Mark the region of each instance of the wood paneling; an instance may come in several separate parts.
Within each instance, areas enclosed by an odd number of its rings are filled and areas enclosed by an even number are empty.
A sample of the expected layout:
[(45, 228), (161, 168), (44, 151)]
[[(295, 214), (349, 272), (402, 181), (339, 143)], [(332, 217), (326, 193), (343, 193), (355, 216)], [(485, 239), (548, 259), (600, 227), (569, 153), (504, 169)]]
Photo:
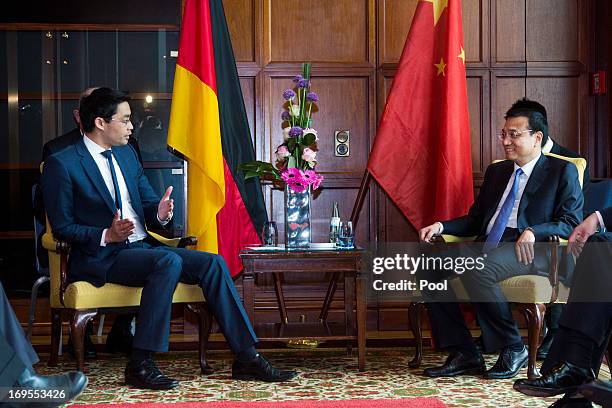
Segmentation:
[(298, 3), (285, 0), (263, 0), (266, 5), (265, 22), (267, 41), (270, 45), (267, 55), (269, 62), (300, 62), (306, 60), (334, 63), (361, 63), (368, 62), (370, 58), (369, 47), (369, 28), (373, 21), (369, 12), (371, 0), (306, 0)]
[(257, 145), (255, 136), (256, 132), (256, 125), (255, 121), (256, 111), (255, 112), (256, 104), (255, 79), (250, 77), (241, 77), (240, 80), (241, 90), (242, 90), (245, 107), (252, 139), (254, 145)]
[(379, 37), (379, 63), (394, 63), (398, 62), (401, 55), (417, 4), (419, 0), (380, 0), (378, 4), (379, 9), (378, 13)]
[(580, 114), (579, 79), (575, 77), (529, 77), (527, 80), (527, 96), (531, 99), (537, 100), (547, 108), (549, 128), (549, 134), (556, 142), (572, 150), (579, 151), (579, 138), (580, 130), (579, 126)]
[(230, 32), (231, 39), (236, 61), (255, 61), (256, 54), (255, 49), (256, 44), (255, 39), (256, 15), (255, 10), (256, 0), (223, 0), (223, 2), (228, 28)]
[(462, 1), (462, 13), (464, 40), (464, 49), (466, 53), (466, 62), (481, 62), (485, 60), (486, 56), (486, 52), (484, 48), (484, 41), (486, 38), (482, 36), (484, 11), (486, 11), (482, 4), (484, 0), (472, 0), (470, 1)]
[[(319, 162), (317, 169), (324, 172), (352, 172), (359, 176), (365, 168), (369, 147), (369, 77), (330, 77), (312, 76), (312, 90), (318, 93), (319, 101), (312, 114), (313, 126), (318, 131), (319, 137), (317, 158)], [(268, 111), (266, 115), (271, 125), (270, 132), (270, 155), (275, 149), (283, 140), (280, 116), (283, 110), (282, 92), (292, 85), (290, 77), (272, 77), (270, 81), (269, 89), (270, 93)], [(334, 130), (350, 130), (350, 157), (335, 157), (334, 152)]]
[(505, 154), (497, 135), (503, 127), (505, 123), (504, 117), (506, 112), (515, 101), (525, 96), (525, 79), (518, 77), (494, 77), (492, 83), (492, 88), (491, 121), (492, 125), (490, 137), (491, 145), (491, 155), (486, 159), (485, 166), (493, 160), (504, 158)]
[(483, 92), (483, 81), (481, 77), (467, 77), (467, 88), (469, 111), (472, 164), (473, 173), (479, 173), (483, 172), (482, 154), (483, 150), (483, 106), (482, 108), (483, 100), (482, 96)]
[(526, 40), (528, 61), (573, 61), (578, 60), (578, 17), (577, 0), (527, 0), (527, 31)]
[(495, 9), (495, 21), (492, 25), (492, 33), (496, 39), (493, 46), (497, 62), (525, 62), (525, 0), (491, 0)]

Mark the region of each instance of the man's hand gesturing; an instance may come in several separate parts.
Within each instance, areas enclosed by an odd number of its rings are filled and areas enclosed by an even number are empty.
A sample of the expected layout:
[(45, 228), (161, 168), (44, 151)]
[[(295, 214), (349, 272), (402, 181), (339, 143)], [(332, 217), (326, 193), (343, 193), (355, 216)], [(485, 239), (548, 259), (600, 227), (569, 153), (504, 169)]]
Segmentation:
[(106, 243), (112, 243), (125, 242), (129, 236), (133, 234), (135, 226), (133, 221), (128, 219), (120, 219), (120, 211), (118, 210), (114, 217), (110, 228), (106, 231), (105, 240)]
[(173, 190), (173, 186), (169, 186), (165, 192), (164, 196), (161, 199), (158, 206), (158, 217), (160, 221), (169, 221), (172, 217), (174, 205), (173, 204), (173, 199), (170, 199), (170, 196)]

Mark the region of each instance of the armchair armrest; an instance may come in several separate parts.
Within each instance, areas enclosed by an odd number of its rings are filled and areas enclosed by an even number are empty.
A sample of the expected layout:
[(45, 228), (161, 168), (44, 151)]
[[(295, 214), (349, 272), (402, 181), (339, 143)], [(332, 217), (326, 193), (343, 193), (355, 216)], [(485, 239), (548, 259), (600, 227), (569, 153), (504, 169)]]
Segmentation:
[(184, 248), (198, 245), (197, 244), (197, 239), (195, 236), (191, 236), (176, 238), (167, 238), (153, 232), (149, 231), (148, 232), (151, 236), (161, 243), (167, 246), (179, 248)]
[[(68, 256), (70, 249), (70, 245), (64, 241), (55, 239), (52, 233), (48, 231), (42, 236), (42, 241), (43, 247), (49, 251), (57, 253), (60, 257), (59, 268), (59, 299), (61, 304), (64, 305), (64, 297), (66, 289), (68, 285), (67, 281), (68, 263)], [(51, 279), (53, 279), (52, 275)]]

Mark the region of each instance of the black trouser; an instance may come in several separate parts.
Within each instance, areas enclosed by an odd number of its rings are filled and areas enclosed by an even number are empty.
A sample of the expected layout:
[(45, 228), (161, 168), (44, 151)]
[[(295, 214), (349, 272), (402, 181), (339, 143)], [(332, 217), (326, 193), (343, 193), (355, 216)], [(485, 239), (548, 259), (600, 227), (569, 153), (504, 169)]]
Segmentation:
[[(473, 303), (481, 329), (485, 351), (494, 351), (522, 341), (521, 337), (507, 301), (498, 283), (513, 276), (535, 274), (539, 271), (548, 270), (549, 258), (543, 248), (537, 246), (534, 262), (526, 266), (517, 262), (514, 243), (509, 242), (500, 245), (500, 247), (488, 253), (482, 270), (470, 270), (458, 276)], [(425, 293), (432, 332), (438, 348), (450, 348), (470, 344), (473, 340), (457, 302), (449, 301), (453, 295), (449, 281), (449, 292)], [(475, 244), (465, 245), (451, 245), (448, 251), (437, 255), (443, 257), (478, 257), (482, 256)], [(425, 272), (421, 271), (418, 276), (432, 281), (438, 281), (458, 277), (453, 271), (441, 271)]]

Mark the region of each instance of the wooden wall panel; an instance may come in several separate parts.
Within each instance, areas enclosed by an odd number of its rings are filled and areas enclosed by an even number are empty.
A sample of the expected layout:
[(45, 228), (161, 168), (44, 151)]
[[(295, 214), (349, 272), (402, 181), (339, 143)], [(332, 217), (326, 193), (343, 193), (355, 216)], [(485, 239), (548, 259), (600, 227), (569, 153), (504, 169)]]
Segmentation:
[(401, 55), (412, 21), (418, 0), (380, 0), (378, 4), (379, 8), (378, 14), (379, 36), (379, 63), (397, 63)]
[(527, 61), (573, 61), (578, 60), (578, 13), (577, 0), (527, 0)]
[(549, 134), (556, 142), (572, 150), (579, 151), (580, 118), (579, 78), (573, 77), (531, 77), (527, 79), (527, 97), (539, 101), (547, 108), (549, 128)]
[(270, 62), (300, 62), (306, 60), (336, 63), (361, 63), (369, 61), (369, 29), (371, 18), (369, 14), (371, 0), (309, 0), (298, 3), (285, 0), (264, 0), (268, 6), (265, 23), (266, 31), (265, 35), (269, 38), (270, 49), (268, 57)]
[[(369, 148), (369, 77), (327, 77), (313, 76), (311, 89), (319, 94), (318, 110), (312, 113), (313, 127), (318, 130), (319, 137), (317, 158), (319, 162), (317, 169), (324, 172), (352, 172), (356, 176), (360, 176), (365, 169)], [(282, 92), (292, 85), (290, 77), (273, 77), (270, 81), (270, 104), (266, 115), (271, 126), (270, 154), (283, 140), (280, 116), (283, 110)], [(335, 130), (350, 130), (350, 157), (335, 157), (334, 152), (334, 143), (333, 139)]]
[(256, 128), (255, 117), (256, 113), (255, 109), (256, 105), (255, 79), (251, 77), (241, 77), (240, 80), (241, 90), (242, 90), (245, 107), (252, 139), (254, 145), (257, 143), (255, 138), (256, 132)]
[(472, 167), (474, 173), (481, 173), (483, 170), (482, 156), (483, 146), (483, 130), (482, 126), (483, 120), (482, 98), (483, 86), (483, 82), (481, 77), (467, 77), (467, 86), (470, 128)]
[(485, 59), (486, 53), (483, 47), (484, 43), (482, 34), (483, 22), (483, 0), (472, 0), (470, 1), (462, 1), (462, 18), (464, 38), (464, 48), (466, 55), (466, 62), (481, 62)]
[(495, 9), (495, 21), (492, 27), (492, 33), (496, 39), (493, 46), (497, 62), (523, 62), (525, 58), (525, 0), (491, 0)]
[(236, 61), (243, 62), (250, 62), (255, 61), (256, 52), (255, 51), (255, 39), (256, 15), (255, 10), (256, 0), (223, 0), (227, 23), (231, 38)]
[(493, 160), (500, 159), (505, 157), (504, 151), (500, 141), (498, 140), (497, 135), (503, 127), (505, 122), (504, 117), (506, 112), (515, 101), (525, 96), (525, 79), (514, 77), (495, 77), (492, 82), (491, 122), (492, 126), (490, 135), (491, 147), (491, 154), (488, 159), (486, 165)]

